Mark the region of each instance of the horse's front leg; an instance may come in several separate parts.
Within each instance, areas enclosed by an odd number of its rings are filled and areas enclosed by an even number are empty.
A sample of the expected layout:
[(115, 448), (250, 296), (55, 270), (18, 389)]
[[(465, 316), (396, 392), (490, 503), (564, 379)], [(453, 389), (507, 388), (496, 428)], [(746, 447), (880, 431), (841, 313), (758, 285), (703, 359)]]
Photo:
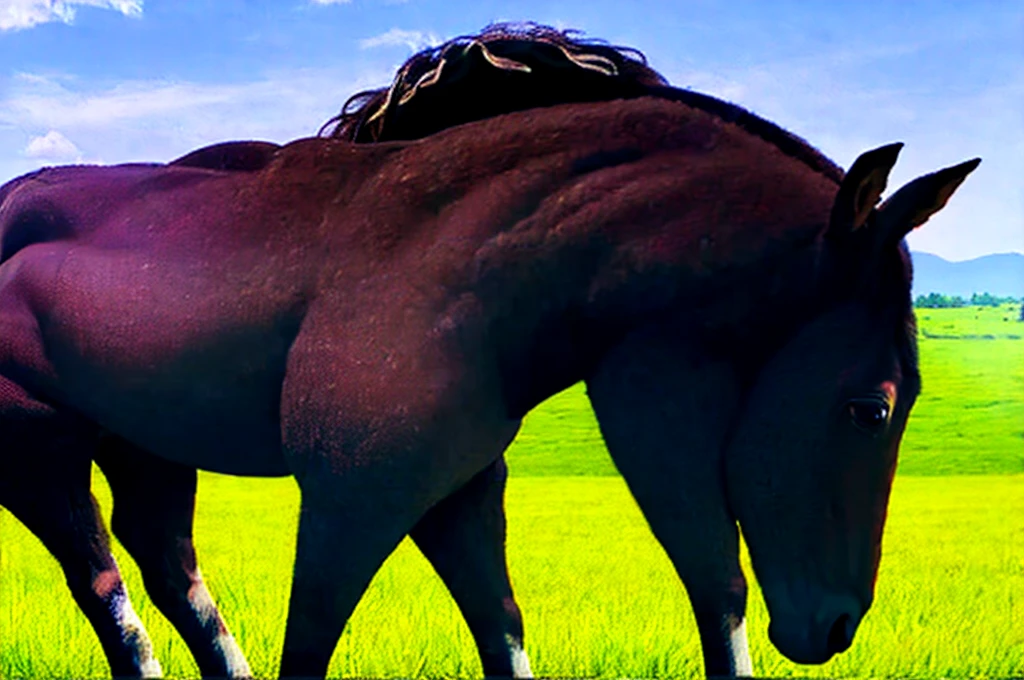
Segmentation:
[(720, 453), (738, 403), (738, 386), (729, 365), (704, 361), (698, 356), (683, 361), (678, 342), (656, 331), (633, 335), (606, 357), (588, 383), (588, 392), (607, 447), (659, 542), (663, 545), (689, 595), (701, 637), (705, 670), (708, 676), (752, 676), (744, 621), (747, 587), (739, 562), (739, 540), (737, 524), (726, 503)]
[(460, 609), (475, 639), (485, 677), (531, 678), (529, 661), (523, 649), (523, 625), (519, 608), (514, 598), (507, 569), (505, 548), (506, 522), (503, 501), (507, 470), (504, 458), (499, 458), (459, 489), (430, 509), (411, 532), (411, 536), (446, 585)]
[[(280, 673), (282, 677), (325, 677), (331, 657), (345, 625), (377, 570), (406, 534), (410, 533), (434, 502), (455, 491), (445, 484), (460, 476), (452, 470), (439, 470), (434, 466), (451, 452), (450, 447), (421, 445), (406, 449), (387, 446), (340, 455), (326, 446), (301, 465), (296, 475), (302, 497), (294, 573)], [(517, 655), (518, 638), (502, 638), (502, 649), (494, 648), (493, 619), (484, 624), (474, 617), (475, 635), (487, 629), (482, 637), (486, 668), (502, 675), (511, 675), (499, 662), (526, 661)], [(477, 617), (481, 606), (490, 608), (494, 599), (476, 603), (465, 598), (485, 591), (489, 597), (502, 589), (501, 581), (491, 584), (456, 583), (453, 591), (467, 615)], [(488, 578), (494, 574), (478, 572), (483, 567), (473, 563), (441, 568), (449, 576)], [(519, 611), (504, 610), (498, 622), (511, 634), (522, 633), (511, 621)], [(527, 670), (524, 663), (518, 667), (521, 673)]]
[(293, 580), (280, 675), (324, 677), (333, 651), (347, 621), (372, 578), (385, 559), (427, 513), (499, 458), (519, 427), (519, 420), (509, 419), (493, 376), (479, 369), (479, 364), (444, 342), (431, 343), (431, 328), (417, 329), (411, 309), (393, 308), (394, 320), (382, 310), (371, 329), (359, 329), (348, 315), (336, 318), (334, 308), (324, 305), (310, 310), (290, 351), (281, 396), (281, 421), (284, 458), (301, 491), (301, 509)]
[(200, 574), (193, 543), (193, 528), (196, 488), (196, 470), (155, 457), (117, 436), (108, 435), (103, 437), (96, 453), (96, 461), (103, 471), (111, 488), (114, 504), (111, 525), (114, 533), (139, 566), (147, 591), (155, 604), (181, 635), (192, 654), (203, 677), (251, 678), (251, 672), (243, 653), (229, 631)]
[[(350, 616), (378, 568), (439, 495), (430, 498), (427, 478), (431, 454), (420, 439), (396, 418), (369, 419), (345, 418), (344, 401), (332, 391), (320, 388), (324, 380), (321, 370), (307, 375), (301, 362), (287, 377), (282, 400), (283, 439), (286, 459), (300, 488), (301, 500), (294, 570), (280, 670), (280, 677), (325, 677), (333, 651)], [(388, 402), (388, 410), (400, 408)]]
[(323, 477), (315, 480), (300, 478), (299, 483), (302, 495), (294, 571), (280, 671), (280, 677), (325, 677), (331, 657), (345, 625), (377, 570), (413, 525), (417, 514), (399, 496), (388, 493), (391, 483), (373, 475), (353, 473), (344, 478), (335, 476), (325, 470)]

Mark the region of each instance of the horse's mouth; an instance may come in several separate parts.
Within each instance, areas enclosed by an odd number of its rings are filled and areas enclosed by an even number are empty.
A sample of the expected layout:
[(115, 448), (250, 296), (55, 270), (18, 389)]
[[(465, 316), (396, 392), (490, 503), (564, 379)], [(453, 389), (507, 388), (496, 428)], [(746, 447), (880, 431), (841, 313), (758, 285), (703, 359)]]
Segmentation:
[(829, 651), (826, 646), (814, 645), (803, 635), (789, 635), (780, 632), (777, 626), (769, 625), (769, 638), (775, 647), (789, 660), (800, 664), (815, 665), (824, 663), (831, 659), (835, 652)]
[(769, 638), (773, 644), (782, 654), (795, 663), (806, 664), (823, 664), (834, 656), (847, 650), (851, 645), (860, 620), (859, 613), (852, 611), (838, 611), (827, 617), (817, 616), (812, 623), (802, 623), (797, 619), (789, 619), (784, 622), (774, 619), (769, 626)]

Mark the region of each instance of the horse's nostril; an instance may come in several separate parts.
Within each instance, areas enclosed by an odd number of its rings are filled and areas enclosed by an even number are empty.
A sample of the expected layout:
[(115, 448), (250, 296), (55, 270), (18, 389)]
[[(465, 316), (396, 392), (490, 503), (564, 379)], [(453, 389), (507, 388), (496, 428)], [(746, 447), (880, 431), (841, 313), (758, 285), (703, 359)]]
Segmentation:
[(849, 614), (844, 613), (837, 618), (830, 630), (827, 640), (827, 647), (830, 655), (842, 652), (849, 648), (852, 643), (854, 628), (852, 618)]

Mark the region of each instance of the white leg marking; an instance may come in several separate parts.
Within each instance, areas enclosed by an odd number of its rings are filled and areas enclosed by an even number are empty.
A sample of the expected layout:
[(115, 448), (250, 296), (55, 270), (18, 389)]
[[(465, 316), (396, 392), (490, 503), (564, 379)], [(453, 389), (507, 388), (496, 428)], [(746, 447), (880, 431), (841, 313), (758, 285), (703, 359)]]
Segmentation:
[(110, 571), (99, 576), (93, 584), (94, 591), (100, 594), (114, 618), (122, 639), (132, 649), (135, 661), (144, 678), (162, 678), (162, 669), (153, 652), (153, 646), (141, 621), (131, 604), (125, 584), (119, 579), (112, 588), (102, 581), (110, 579)]
[(731, 631), (729, 637), (729, 643), (733, 654), (734, 670), (734, 674), (738, 677), (753, 677), (752, 664), (749, 653), (745, 622), (745, 618), (741, 618), (738, 624)]
[(195, 576), (196, 580), (188, 592), (189, 603), (202, 621), (204, 630), (209, 631), (212, 635), (211, 645), (217, 649), (225, 663), (230, 678), (252, 678), (252, 672), (242, 651), (220, 615), (197, 567)]
[(228, 677), (233, 678), (251, 678), (252, 674), (246, 659), (237, 642), (229, 632), (226, 631), (218, 635), (213, 644), (221, 651), (228, 669)]
[(533, 677), (528, 658), (519, 640), (513, 636), (506, 634), (506, 640), (509, 651), (511, 662), (513, 678), (531, 678)]

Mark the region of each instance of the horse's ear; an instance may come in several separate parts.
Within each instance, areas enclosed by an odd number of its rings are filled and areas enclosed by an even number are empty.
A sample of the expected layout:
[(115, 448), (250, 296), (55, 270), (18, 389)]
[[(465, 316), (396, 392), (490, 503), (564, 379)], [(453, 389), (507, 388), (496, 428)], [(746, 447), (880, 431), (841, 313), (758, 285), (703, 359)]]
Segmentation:
[(923, 224), (935, 213), (945, 206), (948, 200), (963, 181), (982, 161), (979, 157), (960, 164), (917, 178), (901, 188), (878, 208), (878, 219), (885, 232), (887, 241), (899, 241), (912, 230)]
[(857, 158), (844, 178), (834, 201), (827, 234), (832, 237), (840, 237), (862, 227), (885, 189), (889, 173), (894, 165), (903, 143), (893, 143), (864, 153)]

